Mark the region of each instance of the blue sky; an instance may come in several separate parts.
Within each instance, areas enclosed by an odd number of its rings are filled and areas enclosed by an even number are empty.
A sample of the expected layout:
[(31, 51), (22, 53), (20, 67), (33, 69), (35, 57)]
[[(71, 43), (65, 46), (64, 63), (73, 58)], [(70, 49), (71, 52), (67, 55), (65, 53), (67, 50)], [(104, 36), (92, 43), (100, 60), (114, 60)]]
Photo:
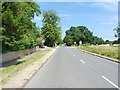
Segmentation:
[[(62, 28), (62, 37), (63, 39), (65, 35), (65, 31), (69, 29), (72, 26), (86, 26), (89, 30), (93, 32), (94, 35), (103, 38), (104, 40), (108, 39), (109, 40), (113, 40), (118, 39), (114, 37), (115, 31), (112, 30), (116, 27), (117, 27), (118, 21), (118, 13), (117, 8), (118, 10), (117, 2), (37, 2), (38, 5), (40, 5), (41, 10), (52, 9), (58, 12), (59, 17), (60, 15), (61, 20), (60, 25)], [(41, 21), (43, 17), (40, 15), (41, 16), (37, 16), (32, 20), (37, 23), (35, 24), (39, 27), (42, 27), (42, 23)]]

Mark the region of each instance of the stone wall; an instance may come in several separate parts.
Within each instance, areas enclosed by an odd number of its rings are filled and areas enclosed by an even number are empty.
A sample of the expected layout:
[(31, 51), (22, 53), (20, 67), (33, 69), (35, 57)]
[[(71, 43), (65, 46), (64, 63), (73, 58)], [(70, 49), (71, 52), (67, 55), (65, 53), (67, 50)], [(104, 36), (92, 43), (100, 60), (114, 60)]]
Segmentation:
[(11, 52), (0, 54), (1, 57), (2, 55), (2, 60), (0, 60), (0, 64), (10, 61), (23, 57), (30, 54), (39, 50), (39, 48), (37, 47), (35, 48), (29, 49), (17, 51)]

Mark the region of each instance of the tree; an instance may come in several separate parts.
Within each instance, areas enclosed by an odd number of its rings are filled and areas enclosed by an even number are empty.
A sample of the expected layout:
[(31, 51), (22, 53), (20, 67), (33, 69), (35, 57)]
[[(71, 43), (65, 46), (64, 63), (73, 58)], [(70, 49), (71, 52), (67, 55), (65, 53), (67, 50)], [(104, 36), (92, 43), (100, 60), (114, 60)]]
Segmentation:
[(68, 30), (66, 31), (66, 35), (68, 35), (72, 36), (73, 40), (74, 43), (75, 41), (78, 46), (79, 44), (79, 43), (81, 40), (83, 44), (87, 43), (91, 43), (92, 39), (92, 32), (90, 30), (89, 31), (87, 27), (83, 26), (73, 27), (73, 26)]
[[(93, 37), (93, 33), (85, 26), (80, 26), (76, 27), (72, 26), (69, 30), (66, 31), (66, 34), (64, 42), (67, 44), (67, 40), (68, 42), (70, 38), (70, 41), (75, 42), (76, 42), (77, 45), (79, 45), (79, 43), (81, 40), (83, 44), (88, 44), (86, 43), (93, 44), (100, 44), (104, 43), (104, 40), (101, 38), (94, 36)], [(73, 44), (72, 42), (71, 44)]]
[(93, 45), (99, 44), (97, 45), (101, 44), (104, 44), (104, 40), (103, 39), (96, 36), (93, 36), (93, 40), (91, 44), (95, 44)]
[(60, 37), (57, 42), (57, 45), (59, 45), (63, 44), (63, 41)]
[(110, 41), (109, 40), (105, 40), (105, 44), (110, 44)]
[(67, 46), (70, 46), (74, 44), (72, 36), (68, 35), (66, 35), (63, 41), (65, 43), (66, 43)]
[[(120, 27), (119, 27), (118, 27), (113, 30), (117, 32), (118, 33), (114, 36), (118, 38), (118, 44), (120, 44)], [(120, 22), (119, 25), (120, 26)]]
[(119, 44), (118, 40), (115, 40), (111, 43), (114, 44)]
[(43, 21), (43, 27), (41, 28), (42, 32), (43, 36), (44, 34), (45, 43), (43, 43), (47, 46), (50, 46), (51, 47), (55, 45), (56, 42), (57, 44), (57, 42), (60, 37), (61, 27), (59, 27), (60, 18), (59, 17), (57, 14), (58, 13), (53, 10), (45, 10), (47, 11), (43, 11), (42, 15), (43, 13), (43, 18), (42, 23)]
[(34, 22), (30, 21), (34, 18), (34, 14), (38, 15), (42, 12), (40, 12), (40, 8), (39, 5), (38, 5), (34, 2), (2, 2), (2, 29), (1, 27), (2, 33), (2, 44), (3, 48), (2, 46), (3, 51), (8, 50), (12, 51), (24, 49), (28, 48), (32, 48), (32, 47), (36, 46), (37, 42), (37, 37), (41, 36), (40, 35), (40, 33)]

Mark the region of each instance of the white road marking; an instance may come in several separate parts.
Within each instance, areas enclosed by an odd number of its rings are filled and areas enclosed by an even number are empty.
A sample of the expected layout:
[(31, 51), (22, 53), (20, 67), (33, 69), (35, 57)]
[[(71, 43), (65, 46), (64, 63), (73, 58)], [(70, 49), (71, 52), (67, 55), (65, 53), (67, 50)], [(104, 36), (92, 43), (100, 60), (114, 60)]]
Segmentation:
[(119, 89), (120, 89), (118, 86), (108, 79), (104, 76), (102, 76), (102, 78), (109, 82), (111, 84), (115, 87)]
[(80, 60), (81, 62), (85, 64), (86, 63), (82, 60)]

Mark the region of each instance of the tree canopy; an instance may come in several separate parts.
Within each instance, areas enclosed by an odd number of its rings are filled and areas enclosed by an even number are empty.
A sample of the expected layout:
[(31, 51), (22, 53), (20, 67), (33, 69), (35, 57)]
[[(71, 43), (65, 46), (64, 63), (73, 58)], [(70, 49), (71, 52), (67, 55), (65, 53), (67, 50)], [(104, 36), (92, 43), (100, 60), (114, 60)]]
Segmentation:
[(117, 32), (118, 33), (114, 36), (118, 38), (117, 42), (115, 43), (120, 44), (120, 22), (118, 26), (118, 27), (113, 30)]
[(2, 5), (2, 26), (1, 30), (2, 34), (2, 47), (3, 51), (8, 50), (12, 51), (19, 50), (23, 49), (32, 48), (37, 45), (38, 41), (37, 43), (37, 38), (40, 37), (40, 33), (37, 27), (36, 28), (36, 23), (35, 23), (31, 21), (34, 17), (35, 14), (38, 15), (41, 13), (40, 10), (39, 4), (38, 6), (35, 2), (3, 2), (1, 3)]
[(80, 26), (76, 27), (72, 26), (69, 30), (66, 31), (66, 35), (63, 41), (65, 41), (63, 42), (70, 46), (71, 45), (75, 44), (75, 42), (78, 46), (80, 43), (79, 44), (80, 40), (83, 44), (88, 44), (86, 43), (93, 44), (100, 44), (104, 43), (104, 40), (103, 39), (93, 35), (93, 34), (88, 28), (84, 26)]
[(50, 46), (51, 47), (55, 45), (55, 42), (56, 44), (61, 37), (61, 27), (59, 25), (60, 19), (58, 15), (56, 14), (58, 13), (53, 10), (46, 10), (42, 12), (43, 16), (42, 23), (43, 21), (43, 25), (41, 29), (42, 31), (43, 37), (44, 35), (45, 43), (43, 43), (47, 46)]

